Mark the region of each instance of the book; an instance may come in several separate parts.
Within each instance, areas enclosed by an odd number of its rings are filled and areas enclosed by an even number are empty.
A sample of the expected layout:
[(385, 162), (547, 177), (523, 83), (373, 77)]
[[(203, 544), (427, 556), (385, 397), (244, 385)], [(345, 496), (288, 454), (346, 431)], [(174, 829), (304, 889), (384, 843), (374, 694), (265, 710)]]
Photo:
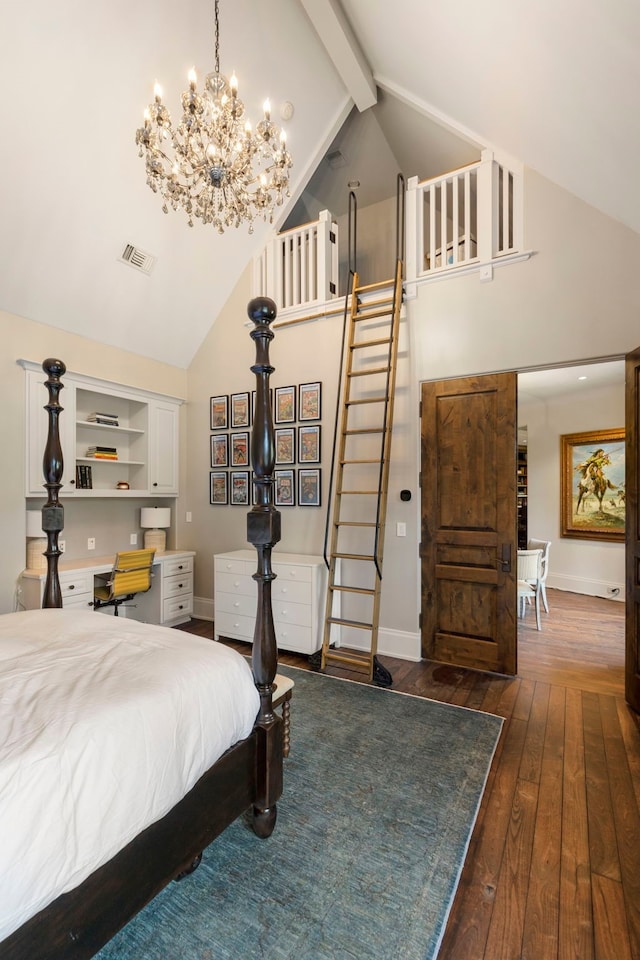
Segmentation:
[(87, 455), (90, 455), (94, 453), (100, 453), (117, 454), (117, 448), (113, 447), (104, 446), (96, 445), (92, 445), (87, 448)]
[(88, 454), (92, 459), (96, 459), (116, 461), (119, 459), (117, 454), (93, 453), (95, 454)]
[(87, 416), (87, 420), (93, 420), (98, 417), (114, 420), (119, 420), (119, 414), (114, 414), (102, 412), (93, 412)]

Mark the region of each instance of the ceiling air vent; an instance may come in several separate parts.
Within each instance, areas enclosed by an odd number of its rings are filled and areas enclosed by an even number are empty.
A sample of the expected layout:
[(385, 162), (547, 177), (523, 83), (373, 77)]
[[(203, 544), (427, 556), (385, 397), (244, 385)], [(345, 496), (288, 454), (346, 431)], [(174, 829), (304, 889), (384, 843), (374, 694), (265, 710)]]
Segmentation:
[(148, 275), (151, 273), (156, 261), (156, 257), (128, 243), (124, 249), (120, 259), (123, 262)]
[(343, 167), (347, 164), (347, 160), (344, 154), (338, 149), (330, 152), (326, 155), (326, 160), (329, 166), (334, 169)]

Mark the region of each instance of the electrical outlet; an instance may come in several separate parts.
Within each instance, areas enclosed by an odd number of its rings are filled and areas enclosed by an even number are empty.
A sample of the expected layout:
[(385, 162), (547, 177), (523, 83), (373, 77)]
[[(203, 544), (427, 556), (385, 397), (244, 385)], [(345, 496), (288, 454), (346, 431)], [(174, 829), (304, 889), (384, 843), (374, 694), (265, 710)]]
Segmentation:
[(94, 550), (95, 548), (95, 538), (90, 537), (92, 538), (88, 538), (87, 543), (87, 549), (90, 550)]
[(192, 512), (188, 511), (186, 513), (186, 522), (192, 522)]
[(64, 540), (59, 540), (58, 544), (60, 552), (64, 554), (66, 547), (66, 541)]
[(396, 533), (397, 537), (406, 537), (406, 523), (402, 522), (397, 522)]
[(134, 546), (137, 545), (138, 541), (138, 534), (134, 533), (130, 535), (130, 545)]

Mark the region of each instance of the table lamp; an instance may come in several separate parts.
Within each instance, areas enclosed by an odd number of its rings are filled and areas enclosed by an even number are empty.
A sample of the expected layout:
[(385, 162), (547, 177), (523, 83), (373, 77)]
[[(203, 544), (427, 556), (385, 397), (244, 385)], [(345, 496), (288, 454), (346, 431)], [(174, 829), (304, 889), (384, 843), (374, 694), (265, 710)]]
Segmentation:
[(47, 541), (42, 529), (42, 514), (40, 510), (26, 510), (27, 561), (27, 569), (34, 570), (46, 570), (47, 563), (44, 553), (47, 547)]
[(170, 527), (171, 521), (171, 509), (164, 507), (149, 507), (145, 508), (141, 508), (141, 527), (145, 529), (144, 542), (145, 549), (155, 549), (157, 553), (163, 553), (166, 548), (166, 534), (165, 529), (160, 529)]

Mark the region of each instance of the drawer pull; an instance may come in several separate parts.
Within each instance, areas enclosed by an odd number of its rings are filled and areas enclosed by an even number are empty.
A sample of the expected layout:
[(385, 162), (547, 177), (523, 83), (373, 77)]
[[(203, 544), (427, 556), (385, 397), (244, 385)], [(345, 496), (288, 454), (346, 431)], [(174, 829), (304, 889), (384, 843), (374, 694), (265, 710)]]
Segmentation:
[(287, 592), (287, 588), (282, 588), (281, 591), (282, 594), (286, 594)]
[(68, 590), (73, 590), (75, 589), (75, 585), (74, 584), (70, 584), (69, 586), (68, 584)]
[(240, 602), (239, 601), (235, 601), (237, 602), (234, 602), (234, 607), (238, 608), (240, 606)]
[(184, 584), (180, 583), (178, 586), (179, 589), (182, 589), (184, 586)]
[(182, 610), (183, 609), (183, 605), (179, 605), (178, 609)]
[(178, 567), (179, 570), (182, 570), (183, 569), (183, 565), (181, 563)]

